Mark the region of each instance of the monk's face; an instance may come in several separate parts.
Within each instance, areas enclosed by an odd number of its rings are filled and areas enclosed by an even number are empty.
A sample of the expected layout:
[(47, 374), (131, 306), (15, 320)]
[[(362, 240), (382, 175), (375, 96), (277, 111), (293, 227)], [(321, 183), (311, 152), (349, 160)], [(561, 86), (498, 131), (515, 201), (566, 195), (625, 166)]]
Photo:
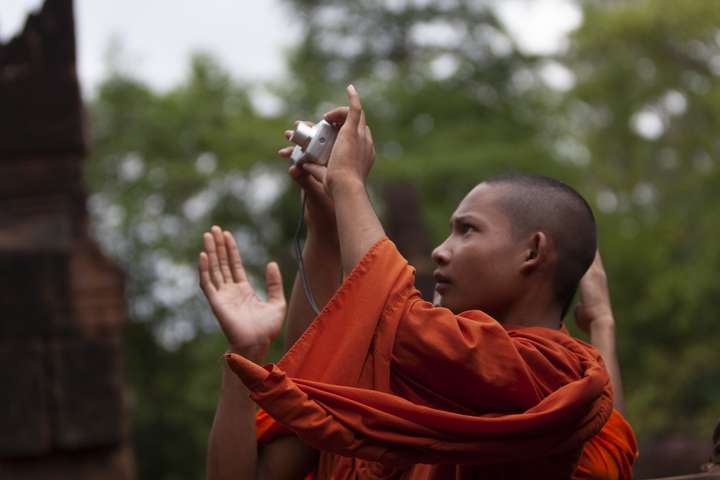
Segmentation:
[(501, 321), (504, 314), (517, 296), (521, 287), (519, 266), (524, 250), (519, 241), (513, 238), (510, 218), (497, 206), (500, 195), (508, 194), (504, 186), (480, 184), (463, 199), (451, 217), (449, 237), (433, 251), (432, 257), (438, 266), (434, 273), (436, 283), (435, 294), (435, 305), (446, 307), (456, 313), (473, 309), (482, 310)]

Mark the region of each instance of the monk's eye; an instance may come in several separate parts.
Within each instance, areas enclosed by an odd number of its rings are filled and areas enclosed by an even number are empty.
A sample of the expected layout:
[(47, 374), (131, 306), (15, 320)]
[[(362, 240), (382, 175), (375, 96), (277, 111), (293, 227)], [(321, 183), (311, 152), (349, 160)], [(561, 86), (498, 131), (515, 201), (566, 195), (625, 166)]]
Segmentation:
[(472, 225), (468, 223), (461, 223), (460, 225), (460, 229), (463, 234), (471, 232), (476, 230), (476, 228)]

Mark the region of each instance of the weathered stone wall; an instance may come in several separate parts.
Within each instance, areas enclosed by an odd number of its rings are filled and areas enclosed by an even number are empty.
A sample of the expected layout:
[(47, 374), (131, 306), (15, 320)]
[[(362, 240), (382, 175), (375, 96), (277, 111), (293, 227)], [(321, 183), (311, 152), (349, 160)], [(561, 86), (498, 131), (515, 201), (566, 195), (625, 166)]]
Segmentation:
[(87, 233), (86, 197), (82, 184), (82, 163), (87, 151), (84, 119), (75, 65), (75, 41), (72, 0), (47, 0), (40, 11), (29, 16), (23, 32), (0, 47), (0, 406), (0, 479), (130, 479), (134, 477), (128, 438), (128, 415), (125, 401), (122, 333), (125, 320), (124, 276), (99, 250)]

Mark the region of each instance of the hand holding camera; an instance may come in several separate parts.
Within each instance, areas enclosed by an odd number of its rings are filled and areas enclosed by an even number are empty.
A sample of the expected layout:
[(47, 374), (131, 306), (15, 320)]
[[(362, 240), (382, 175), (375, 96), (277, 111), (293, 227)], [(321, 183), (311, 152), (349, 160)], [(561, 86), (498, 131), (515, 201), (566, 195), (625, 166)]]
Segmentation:
[(279, 150), (280, 155), (291, 159), (294, 166), (302, 168), (323, 184), (329, 195), (334, 185), (347, 185), (360, 184), (364, 186), (365, 181), (374, 162), (375, 153), (370, 128), (367, 126), (359, 95), (351, 84), (347, 89), (350, 107), (339, 107), (325, 114), (323, 120), (316, 125), (309, 122), (296, 122), (294, 131), (286, 131), (287, 138), (296, 145)]
[(373, 164), (375, 155), (371, 132), (366, 123), (359, 96), (353, 86), (349, 86), (347, 92), (351, 107), (339, 107), (325, 114), (323, 119), (317, 124), (305, 121), (296, 122), (294, 130), (285, 131), (285, 137), (296, 145), (279, 150), (279, 155), (291, 159), (292, 163), (289, 169), (289, 174), (303, 189), (308, 201), (305, 219), (311, 233), (320, 229), (323, 237), (337, 238), (335, 216), (330, 186), (337, 185), (341, 187), (353, 185), (364, 186), (365, 180)]
[(364, 188), (366, 179), (373, 165), (375, 157), (375, 152), (370, 128), (367, 126), (359, 95), (355, 88), (351, 84), (347, 89), (349, 108), (342, 107), (327, 113), (324, 118), (334, 124), (342, 125), (338, 133), (337, 139), (330, 155), (325, 183), (325, 187), (332, 198), (337, 191), (360, 186)]
[[(310, 164), (309, 160), (297, 163), (293, 162), (288, 170), (289, 175), (302, 189), (301, 194), (306, 206), (304, 213), (304, 221), (308, 228), (308, 234), (326, 244), (331, 243), (334, 247), (337, 243), (337, 231), (334, 206), (332, 200), (326, 192), (324, 184), (327, 168), (321, 165), (317, 165), (318, 168), (311, 170), (304, 167)], [(278, 153), (281, 157), (290, 158), (297, 147), (290, 146), (279, 150)], [(283, 133), (289, 141), (294, 131), (288, 130)], [(300, 123), (313, 127), (313, 122), (296, 122), (296, 127)], [(327, 158), (333, 145), (330, 144), (327, 151)]]

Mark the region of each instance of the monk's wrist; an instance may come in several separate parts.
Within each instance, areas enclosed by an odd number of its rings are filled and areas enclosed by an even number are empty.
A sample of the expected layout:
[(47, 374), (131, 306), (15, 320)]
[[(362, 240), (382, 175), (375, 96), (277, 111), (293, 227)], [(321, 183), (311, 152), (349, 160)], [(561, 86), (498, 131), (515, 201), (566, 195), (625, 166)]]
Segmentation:
[(234, 345), (230, 344), (227, 349), (227, 353), (232, 353), (237, 354), (257, 364), (261, 364), (269, 348), (269, 343), (260, 343), (262, 344), (242, 345)]
[(337, 173), (328, 178), (328, 188), (330, 196), (335, 200), (339, 197), (347, 195), (359, 195), (357, 194), (367, 195), (364, 181), (359, 177), (352, 175), (346, 175), (342, 173)]

